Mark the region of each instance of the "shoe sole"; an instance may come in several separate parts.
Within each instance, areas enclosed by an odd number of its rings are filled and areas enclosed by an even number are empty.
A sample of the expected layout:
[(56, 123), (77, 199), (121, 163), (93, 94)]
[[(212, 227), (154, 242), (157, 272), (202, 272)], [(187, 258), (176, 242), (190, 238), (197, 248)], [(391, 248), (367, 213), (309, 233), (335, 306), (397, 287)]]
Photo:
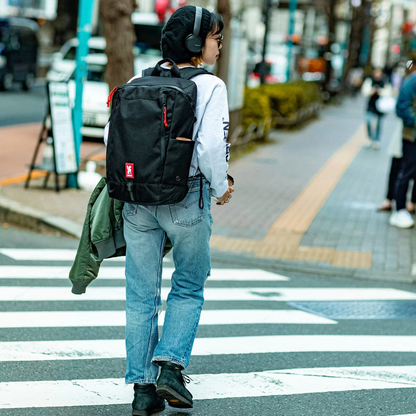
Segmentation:
[(397, 222), (391, 221), (388, 223), (392, 226), (402, 229), (408, 229), (413, 228), (415, 224), (410, 224), (405, 226), (395, 223)]
[(132, 414), (132, 416), (148, 416), (152, 415), (156, 413), (159, 413), (165, 410), (165, 406), (162, 407), (157, 409), (151, 410), (141, 410), (133, 409)]
[(156, 393), (168, 402), (169, 406), (176, 408), (193, 408), (193, 403), (181, 395), (176, 391), (170, 387), (166, 385), (161, 385), (156, 388)]

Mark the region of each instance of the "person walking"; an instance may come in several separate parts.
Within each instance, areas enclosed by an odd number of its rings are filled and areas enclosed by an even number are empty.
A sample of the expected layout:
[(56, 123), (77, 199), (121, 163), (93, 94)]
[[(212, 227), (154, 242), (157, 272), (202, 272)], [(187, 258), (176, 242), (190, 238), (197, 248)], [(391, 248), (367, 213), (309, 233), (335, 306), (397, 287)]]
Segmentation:
[(381, 69), (376, 68), (370, 77), (366, 78), (363, 84), (362, 91), (363, 95), (368, 98), (367, 105), (366, 114), (367, 128), (369, 141), (367, 147), (373, 147), (373, 149), (378, 150), (380, 141), (382, 120), (383, 114), (377, 107), (377, 101), (379, 100), (380, 96), (386, 94), (384, 89), (386, 83)]
[[(126, 383), (134, 385), (133, 415), (146, 416), (162, 411), (165, 407), (165, 399), (171, 407), (183, 408), (193, 408), (192, 395), (185, 386), (189, 379), (181, 372), (188, 366), (204, 300), (204, 284), (210, 273), (210, 249), (209, 244), (213, 220), (210, 212), (211, 196), (215, 197), (218, 205), (223, 205), (229, 202), (234, 191), (227, 181), (229, 146), (226, 142), (229, 122), (226, 86), (222, 80), (208, 72), (191, 78), (197, 86), (197, 99), (196, 116), (192, 138), (195, 142), (188, 182), (189, 191), (183, 201), (169, 205), (140, 205), (125, 203), (123, 211), (124, 233), (126, 244), (126, 348), (127, 356)], [(174, 12), (162, 30), (161, 47), (164, 59), (171, 59), (179, 69), (197, 67), (201, 64), (214, 65), (219, 56), (222, 45), (223, 20), (221, 16), (199, 7), (184, 6)], [(161, 289), (163, 250), (167, 237), (172, 242), (174, 267), (161, 339), (158, 334), (158, 317), (161, 306)], [(165, 63), (160, 66), (167, 72), (172, 67), (172, 63)], [(203, 203), (200, 203), (201, 175)]]
[[(379, 205), (378, 211), (391, 211), (393, 208), (393, 201), (395, 201), (396, 185), (398, 175), (401, 169), (403, 157), (402, 146), (403, 148), (402, 139), (402, 134), (403, 128), (400, 122), (392, 138), (389, 147), (387, 151), (391, 157), (391, 164), (387, 186), (387, 193), (386, 198), (380, 206)], [(411, 198), (406, 204), (406, 208), (409, 213), (415, 213), (416, 195), (416, 170), (412, 177), (413, 181), (413, 185), (408, 184), (408, 190), (411, 185), (412, 190), (411, 194)]]
[(416, 58), (407, 62), (407, 68), (410, 74), (405, 80), (399, 94), (396, 107), (396, 113), (403, 121), (403, 155), (401, 168), (396, 183), (396, 211), (390, 217), (389, 224), (399, 228), (410, 228), (414, 226), (414, 221), (411, 215), (406, 209), (406, 199), (409, 180), (416, 174), (416, 145), (415, 141), (416, 133), (416, 118), (415, 114), (416, 90)]

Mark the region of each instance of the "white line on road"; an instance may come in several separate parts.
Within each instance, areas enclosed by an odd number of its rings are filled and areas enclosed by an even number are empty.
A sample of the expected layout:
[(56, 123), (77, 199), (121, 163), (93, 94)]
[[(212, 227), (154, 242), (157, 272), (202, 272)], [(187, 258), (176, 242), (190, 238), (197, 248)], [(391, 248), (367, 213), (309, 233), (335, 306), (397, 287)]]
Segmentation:
[[(192, 352), (193, 356), (275, 353), (308, 352), (416, 352), (416, 336), (342, 336), (319, 335), (299, 336), (269, 336), (210, 338), (197, 338)], [(0, 362), (9, 361), (35, 361), (89, 359), (120, 358), (125, 358), (125, 340), (117, 340), (35, 341), (11, 342), (0, 342)]]
[[(77, 250), (73, 249), (16, 249), (0, 248), (0, 253), (15, 260), (22, 261), (74, 261), (76, 254)], [(125, 262), (125, 256), (121, 256), (117, 257), (111, 258), (105, 260), (105, 262)], [(168, 257), (164, 257), (163, 262), (172, 263), (172, 259)]]
[[(68, 279), (70, 267), (48, 266), (0, 266), (0, 278), (39, 279)], [(211, 270), (211, 275), (208, 279), (212, 281), (289, 281), (288, 277), (257, 269), (226, 269), (216, 268)], [(125, 271), (124, 267), (101, 267), (98, 276), (101, 279), (125, 279)], [(170, 280), (175, 268), (169, 267), (164, 267), (162, 276), (164, 280)]]
[[(0, 328), (69, 327), (80, 327), (125, 326), (125, 311), (94, 311), (46, 312), (30, 311), (32, 312), (0, 312)], [(335, 324), (338, 322), (301, 311), (291, 310), (248, 310), (203, 310), (201, 318), (200, 325), (221, 325), (244, 324)], [(165, 312), (163, 311), (159, 317), (159, 324), (162, 325)]]
[[(76, 254), (77, 250), (73, 249), (28, 249), (0, 248), (0, 253), (11, 258), (15, 260), (22, 261), (74, 261)], [(125, 257), (115, 257), (117, 258), (108, 259), (105, 261), (125, 261)]]
[[(193, 381), (190, 387), (195, 400), (208, 400), (228, 398), (259, 397), (283, 395), (290, 395), (346, 391), (380, 389), (416, 388), (415, 366), (404, 366), (402, 367), (364, 367), (307, 369), (285, 370), (232, 374), (200, 374), (191, 376)], [(125, 386), (123, 379), (92, 379), (85, 380), (43, 381), (1, 383), (0, 409), (23, 408), (62, 407), (78, 406), (109, 405), (118, 405), (130, 403), (133, 396), (132, 386)]]
[[(285, 302), (307, 300), (321, 301), (393, 300), (411, 300), (416, 299), (416, 293), (393, 289), (365, 288), (254, 288), (205, 288), (204, 293), (205, 301), (281, 301)], [(66, 287), (42, 287), (20, 286), (3, 286), (0, 292), (0, 301), (80, 301), (103, 300), (125, 300), (125, 287), (92, 287), (87, 289), (87, 293), (77, 296), (71, 293), (70, 289)], [(170, 288), (162, 288), (162, 299), (166, 299)]]

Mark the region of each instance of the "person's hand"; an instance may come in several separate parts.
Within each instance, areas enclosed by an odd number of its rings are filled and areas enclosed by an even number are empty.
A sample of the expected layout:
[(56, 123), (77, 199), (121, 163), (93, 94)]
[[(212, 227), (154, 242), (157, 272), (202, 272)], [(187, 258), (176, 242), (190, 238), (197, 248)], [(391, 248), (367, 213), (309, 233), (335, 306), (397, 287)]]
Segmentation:
[(225, 203), (229, 203), (229, 202), (232, 197), (232, 195), (231, 195), (234, 191), (234, 190), (230, 185), (227, 190), (222, 197), (218, 198), (218, 203), (217, 201), (216, 205), (224, 205)]

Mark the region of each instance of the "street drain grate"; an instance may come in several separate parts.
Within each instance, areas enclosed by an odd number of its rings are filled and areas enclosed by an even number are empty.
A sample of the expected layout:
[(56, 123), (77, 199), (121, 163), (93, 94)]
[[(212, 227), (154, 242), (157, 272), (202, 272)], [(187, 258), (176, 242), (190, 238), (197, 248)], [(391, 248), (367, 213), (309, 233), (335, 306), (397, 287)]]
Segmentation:
[(416, 318), (416, 301), (321, 301), (306, 301), (304, 302), (288, 302), (287, 304), (297, 309), (331, 319), (339, 320), (356, 319), (409, 319)]

